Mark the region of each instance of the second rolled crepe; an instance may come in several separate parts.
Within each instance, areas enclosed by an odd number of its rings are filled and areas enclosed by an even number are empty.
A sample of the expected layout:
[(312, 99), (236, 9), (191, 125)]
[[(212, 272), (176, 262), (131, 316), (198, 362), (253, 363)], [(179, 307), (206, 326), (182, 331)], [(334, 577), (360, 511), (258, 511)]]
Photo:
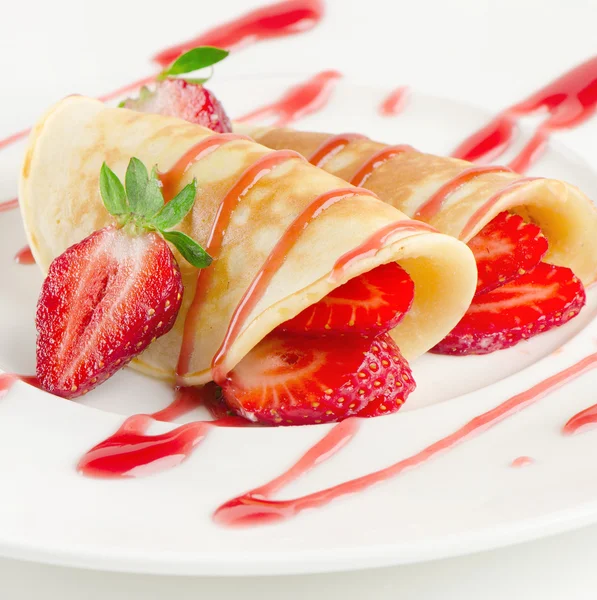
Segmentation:
[[(255, 172), (256, 178), (244, 181), (263, 159), (276, 153), (248, 139), (221, 136), (201, 127), (173, 118), (110, 108), (95, 100), (72, 96), (55, 105), (34, 128), (25, 158), (20, 185), (20, 202), (29, 242), (38, 265), (46, 272), (51, 261), (68, 247), (112, 221), (101, 202), (98, 179), (104, 160), (122, 180), (130, 158), (136, 156), (150, 168), (155, 164), (163, 174), (169, 172), (184, 159), (179, 177), (170, 181), (172, 195), (196, 177), (198, 190), (195, 206), (179, 227), (205, 247), (223, 200), (235, 194), (231, 219), (225, 230), (222, 246), (210, 268), (212, 274), (199, 309), (194, 332), (194, 346), (188, 371), (179, 375), (186, 384), (202, 384), (212, 379), (211, 364), (241, 298), (290, 224), (319, 197), (333, 190), (350, 188), (345, 182), (317, 168), (292, 153), (282, 153), (276, 163)], [(411, 359), (433, 346), (455, 325), (467, 309), (475, 289), (476, 273), (473, 255), (463, 243), (410, 221), (403, 213), (372, 196), (349, 189), (339, 202), (322, 206), (289, 250), (225, 357), (225, 369), (232, 369), (256, 344), (281, 323), (288, 320), (344, 282), (383, 263), (397, 261), (415, 281), (414, 307), (392, 333), (405, 356)], [(181, 345), (183, 328), (195, 290), (198, 272), (178, 255), (186, 294), (174, 329), (151, 345), (132, 365), (153, 376), (173, 380)], [(379, 247), (361, 254), (347, 263), (339, 279), (329, 278), (339, 260), (394, 223), (406, 223), (407, 227), (385, 237)], [(194, 148), (204, 148), (197, 156)]]
[(519, 214), (527, 221), (537, 223), (548, 240), (550, 249), (543, 260), (553, 264), (570, 267), (586, 286), (597, 279), (597, 212), (593, 203), (575, 186), (558, 180), (545, 178), (527, 178), (508, 170), (477, 169), (473, 164), (462, 160), (425, 154), (407, 146), (391, 147), (354, 134), (340, 135), (241, 125), (238, 130), (250, 135), (258, 142), (275, 149), (286, 148), (294, 149), (325, 170), (374, 192), (383, 200), (411, 217), (429, 223), (442, 232), (467, 242), (497, 215), (504, 210)]

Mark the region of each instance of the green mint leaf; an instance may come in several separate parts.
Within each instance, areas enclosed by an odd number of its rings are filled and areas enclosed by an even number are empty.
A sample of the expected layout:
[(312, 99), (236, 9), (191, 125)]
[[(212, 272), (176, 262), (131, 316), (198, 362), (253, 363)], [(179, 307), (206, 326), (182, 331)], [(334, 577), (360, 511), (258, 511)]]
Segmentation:
[(191, 209), (195, 201), (197, 186), (196, 178), (192, 182), (185, 186), (171, 201), (164, 205), (158, 213), (151, 218), (151, 222), (158, 230), (166, 230), (171, 228), (181, 222)]
[(145, 191), (145, 201), (143, 207), (143, 211), (142, 215), (150, 218), (163, 208), (164, 204), (164, 200), (158, 175), (157, 164), (152, 170)]
[(207, 267), (211, 264), (213, 259), (209, 255), (200, 245), (187, 235), (179, 231), (166, 231), (161, 233), (165, 239), (173, 244), (190, 264), (197, 268), (203, 268)]
[(100, 192), (104, 205), (110, 214), (116, 216), (128, 213), (129, 211), (125, 190), (117, 175), (103, 162), (100, 172)]
[(146, 190), (148, 185), (149, 177), (145, 166), (137, 157), (132, 157), (127, 168), (125, 179), (126, 193), (128, 197), (131, 212), (140, 215), (147, 214), (145, 210), (146, 204)]
[(158, 76), (157, 80), (162, 80), (168, 77), (192, 72), (207, 67), (211, 66), (221, 61), (228, 56), (229, 52), (222, 49), (210, 46), (202, 46), (190, 50), (179, 57), (167, 68)]

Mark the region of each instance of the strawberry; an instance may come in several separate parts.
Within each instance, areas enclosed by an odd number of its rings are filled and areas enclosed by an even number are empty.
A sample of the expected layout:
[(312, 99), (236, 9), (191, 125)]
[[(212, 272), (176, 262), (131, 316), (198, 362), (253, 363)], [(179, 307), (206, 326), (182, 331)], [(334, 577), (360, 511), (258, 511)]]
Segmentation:
[(410, 369), (400, 354), (396, 344), (388, 334), (382, 334), (375, 338), (354, 335), (348, 344), (340, 337), (305, 337), (274, 331), (252, 350), (228, 375), (222, 387), (225, 401), (238, 414), (252, 421), (272, 425), (298, 425), (340, 421), (350, 416), (358, 415), (372, 402), (375, 407), (369, 416), (397, 411), (415, 386)]
[(147, 87), (143, 87), (138, 98), (125, 100), (119, 106), (137, 111), (177, 117), (210, 129), (218, 133), (232, 132), (232, 124), (223, 107), (213, 93), (202, 85), (208, 79), (177, 78), (173, 77), (211, 66), (220, 61), (228, 55), (227, 51), (218, 48), (208, 47), (197, 47), (182, 55), (161, 73), (157, 77), (157, 83), (154, 91), (150, 91)]
[(320, 334), (342, 333), (357, 333), (374, 335), (387, 332), (396, 326), (402, 319), (410, 308), (414, 297), (414, 283), (407, 273), (395, 263), (389, 263), (378, 267), (349, 281), (331, 292), (320, 301), (304, 310), (298, 315), (281, 326), (282, 330), (295, 333)]
[(531, 223), (525, 223), (521, 216), (503, 212), (497, 216), (474, 237), (468, 242), (477, 262), (478, 275), (477, 294), (481, 294), (492, 290), (518, 277), (531, 270), (536, 266), (547, 251), (548, 244), (539, 227)]
[(585, 304), (586, 298), (583, 285), (570, 269), (541, 262), (530, 272), (498, 288), (475, 297), (466, 314), (452, 331), (432, 350), (437, 353), (458, 355), (473, 354), (485, 354), (512, 346), (518, 342), (565, 323), (577, 315)]
[(163, 203), (155, 169), (150, 178), (142, 162), (132, 158), (126, 176), (126, 190), (112, 171), (104, 163), (100, 177), (100, 190), (106, 207), (116, 218), (118, 226), (109, 226), (96, 232), (68, 249), (51, 263), (39, 297), (36, 316), (37, 340), (37, 376), (42, 388), (58, 396), (73, 398), (88, 392), (111, 376), (147, 347), (154, 340), (172, 328), (181, 304), (183, 289), (179, 267), (166, 241), (170, 240), (195, 267), (207, 266), (211, 260), (195, 242), (180, 232), (167, 230), (182, 219), (191, 208), (195, 198), (196, 182), (188, 185), (167, 206)]
[(140, 112), (158, 114), (177, 117), (210, 129), (217, 133), (232, 132), (231, 122), (219, 101), (211, 91), (201, 85), (193, 84), (181, 79), (170, 79), (157, 83), (155, 91), (151, 91), (145, 87), (141, 89), (139, 98), (126, 100), (122, 105), (123, 107)]

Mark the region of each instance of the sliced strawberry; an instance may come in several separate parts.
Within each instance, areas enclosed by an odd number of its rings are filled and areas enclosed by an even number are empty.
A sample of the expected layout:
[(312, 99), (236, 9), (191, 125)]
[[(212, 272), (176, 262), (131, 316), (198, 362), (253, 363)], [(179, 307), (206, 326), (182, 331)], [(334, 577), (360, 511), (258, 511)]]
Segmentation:
[(221, 104), (211, 91), (201, 85), (188, 82), (182, 79), (166, 79), (157, 83), (155, 91), (151, 91), (147, 88), (142, 88), (139, 98), (126, 100), (122, 105), (126, 108), (141, 112), (159, 114), (177, 117), (204, 126), (218, 133), (232, 132), (232, 126), (230, 120)]
[(311, 334), (350, 333), (375, 334), (389, 331), (399, 323), (411, 307), (414, 295), (414, 283), (407, 273), (397, 263), (389, 263), (378, 267), (349, 281), (334, 290), (320, 301), (304, 310), (298, 315), (281, 326), (284, 331)]
[(476, 297), (465, 315), (454, 329), (432, 350), (437, 353), (458, 355), (473, 354), (485, 354), (512, 346), (520, 341), (565, 323), (577, 315), (585, 304), (586, 298), (583, 285), (570, 269), (540, 262), (532, 271), (505, 285)]
[(37, 308), (36, 323), (38, 332), (37, 347), (37, 376), (43, 388), (52, 393), (67, 398), (74, 398), (92, 389), (104, 381), (148, 346), (153, 339), (166, 333), (172, 328), (180, 306), (183, 290), (179, 268), (166, 242), (156, 232), (133, 237), (112, 226), (96, 232), (67, 250), (52, 262), (43, 285)]
[(349, 342), (338, 337), (301, 337), (277, 331), (269, 335), (241, 361), (229, 375), (223, 386), (224, 399), (235, 412), (250, 420), (272, 425), (297, 425), (339, 421), (360, 413), (370, 402), (378, 405), (375, 415), (397, 411), (415, 386), (410, 369), (390, 336), (384, 333), (373, 339), (355, 335)]
[(547, 251), (548, 245), (547, 240), (537, 225), (531, 223), (527, 223), (518, 215), (502, 212), (497, 216), (474, 237), (468, 242), (477, 262), (478, 275), (477, 294), (487, 292), (516, 278), (531, 270), (536, 266)]

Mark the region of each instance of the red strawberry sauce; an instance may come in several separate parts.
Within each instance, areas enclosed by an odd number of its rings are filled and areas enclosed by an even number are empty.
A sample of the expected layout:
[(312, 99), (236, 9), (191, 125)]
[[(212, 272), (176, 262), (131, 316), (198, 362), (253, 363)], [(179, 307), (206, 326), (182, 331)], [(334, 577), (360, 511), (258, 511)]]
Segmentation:
[(30, 265), (35, 264), (35, 260), (29, 246), (26, 246), (22, 248), (15, 254), (14, 259), (16, 263), (26, 265)]
[(387, 117), (399, 115), (404, 109), (408, 101), (409, 93), (409, 88), (405, 86), (397, 88), (385, 97), (379, 107), (379, 114)]
[(585, 409), (576, 414), (567, 421), (562, 430), (564, 434), (571, 435), (586, 431), (597, 427), (597, 404)]
[(389, 146), (383, 149), (365, 161), (366, 162), (362, 165), (351, 179), (350, 183), (357, 186), (363, 185), (373, 172), (377, 168), (393, 157), (404, 152), (413, 151), (415, 149), (408, 145), (397, 145), (395, 146)]
[(367, 139), (364, 135), (353, 133), (346, 133), (344, 134), (334, 135), (327, 139), (312, 155), (308, 157), (308, 161), (312, 164), (318, 167), (322, 167), (332, 156), (344, 149), (349, 143), (357, 139)]
[(18, 200), (19, 199), (16, 198), (6, 201), (0, 203), (0, 213), (3, 212), (9, 211), (17, 208), (18, 206)]
[(547, 145), (551, 133), (556, 130), (573, 128), (583, 123), (593, 115), (597, 106), (597, 55), (574, 68), (520, 102), (509, 107), (481, 129), (473, 134), (460, 144), (453, 153), (454, 157), (472, 161), (491, 161), (497, 158), (510, 148), (515, 138), (516, 124), (521, 117), (545, 111), (549, 115), (538, 128), (533, 136), (509, 165), (514, 171), (525, 172), (541, 156)]
[(169, 64), (181, 54), (195, 47), (205, 45), (229, 49), (236, 48), (264, 40), (288, 36), (308, 31), (317, 25), (323, 17), (324, 8), (322, 0), (286, 0), (254, 10), (240, 17), (213, 28), (186, 42), (167, 48), (154, 56), (154, 60), (164, 67)]
[(95, 446), (82, 457), (77, 466), (77, 470), (86, 476), (101, 477), (132, 477), (143, 476), (176, 466), (186, 459), (207, 434), (211, 426), (208, 422), (192, 422), (175, 428), (163, 434), (149, 435), (146, 432), (154, 421), (149, 415), (138, 414), (127, 418), (115, 433)]
[(519, 456), (512, 460), (510, 466), (513, 468), (520, 468), (531, 465), (535, 462), (533, 458), (528, 456)]
[(192, 164), (216, 150), (226, 143), (232, 141), (246, 139), (250, 139), (245, 136), (231, 133), (212, 135), (205, 138), (198, 143), (194, 145), (168, 170), (159, 174), (159, 178), (163, 186), (162, 191), (165, 201), (168, 202), (175, 196), (178, 190), (177, 187), (187, 171)]
[(492, 166), (474, 166), (464, 170), (439, 188), (424, 204), (420, 206), (414, 216), (417, 219), (431, 219), (440, 212), (447, 198), (463, 185), (481, 175), (489, 173), (512, 172), (512, 170), (506, 167)]
[(23, 375), (19, 375), (14, 373), (0, 373), (0, 398), (6, 395), (17, 381), (22, 381), (26, 383), (35, 387), (39, 387), (36, 376)]
[(329, 70), (318, 73), (306, 81), (291, 88), (276, 101), (254, 110), (247, 114), (236, 119), (240, 122), (276, 117), (272, 125), (281, 127), (286, 126), (299, 119), (322, 109), (329, 102), (334, 84), (342, 77), (338, 71)]
[[(240, 417), (222, 415), (214, 405), (214, 388), (210, 384), (201, 388), (196, 387), (177, 388), (174, 401), (168, 407), (150, 415), (140, 414), (127, 418), (116, 432), (89, 450), (79, 461), (77, 469), (86, 476), (109, 478), (147, 476), (175, 466), (186, 460), (214, 427), (239, 427), (252, 425)], [(147, 433), (148, 429), (158, 421), (171, 421), (202, 405), (207, 407), (217, 418), (213, 421), (195, 421), (181, 425), (164, 433), (153, 435)]]

